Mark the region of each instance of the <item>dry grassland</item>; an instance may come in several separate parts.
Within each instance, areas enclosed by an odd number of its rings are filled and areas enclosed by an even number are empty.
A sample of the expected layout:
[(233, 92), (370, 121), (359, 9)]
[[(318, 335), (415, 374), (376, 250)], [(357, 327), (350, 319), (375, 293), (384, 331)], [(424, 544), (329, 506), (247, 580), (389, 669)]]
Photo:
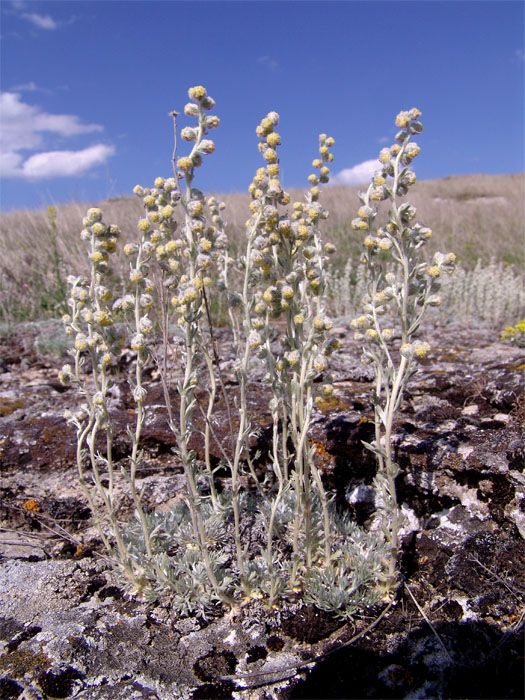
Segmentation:
[[(24, 319), (55, 315), (62, 298), (67, 275), (85, 273), (88, 267), (84, 245), (78, 236), (87, 207), (96, 205), (102, 208), (105, 222), (118, 224), (122, 232), (122, 243), (136, 240), (136, 221), (144, 214), (140, 198), (129, 196), (98, 202), (73, 203), (57, 207), (55, 232), (50, 224), (47, 210), (22, 210), (0, 215), (0, 244), (3, 255), (0, 264), (0, 317)], [(478, 261), (487, 266), (491, 260), (513, 266), (517, 273), (523, 271), (525, 262), (525, 173), (509, 175), (487, 175), (455, 176), (419, 182), (410, 190), (410, 201), (418, 209), (418, 220), (433, 230), (433, 237), (428, 247), (429, 253), (438, 250), (455, 252), (463, 269), (472, 270)], [(363, 238), (349, 226), (359, 206), (358, 194), (362, 187), (325, 187), (322, 197), (323, 205), (331, 212), (325, 226), (326, 240), (338, 246), (333, 266), (341, 271), (349, 260), (358, 260)], [(249, 194), (217, 195), (228, 206), (225, 213), (233, 256), (243, 247), (244, 221), (248, 218)], [(115, 282), (127, 278), (127, 262), (124, 256), (116, 256)], [(305, 190), (291, 190), (292, 201), (303, 200)]]

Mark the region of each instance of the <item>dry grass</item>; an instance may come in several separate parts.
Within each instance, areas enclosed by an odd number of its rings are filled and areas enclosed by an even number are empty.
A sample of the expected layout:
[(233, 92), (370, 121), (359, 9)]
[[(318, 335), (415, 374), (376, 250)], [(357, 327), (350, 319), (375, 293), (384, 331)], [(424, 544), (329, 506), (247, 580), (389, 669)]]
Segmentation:
[[(473, 269), (479, 258), (485, 266), (492, 260), (522, 269), (525, 264), (525, 173), (511, 175), (487, 176), (483, 175), (457, 176), (419, 182), (410, 190), (410, 201), (418, 208), (418, 220), (435, 232), (428, 250), (454, 251), (465, 269)], [(63, 310), (56, 293), (58, 282), (52, 252), (52, 234), (46, 210), (32, 211), (23, 210), (0, 215), (0, 244), (3, 254), (0, 264), (0, 318), (7, 320), (26, 319), (57, 315)], [(60, 262), (60, 274), (63, 280), (71, 273), (82, 274), (88, 270), (84, 247), (79, 237), (82, 219), (88, 206), (100, 205), (106, 222), (119, 224), (124, 243), (136, 239), (136, 222), (143, 214), (140, 199), (130, 196), (97, 203), (70, 204), (57, 207), (56, 226), (56, 246)], [(322, 197), (323, 205), (331, 212), (326, 224), (326, 239), (336, 244), (335, 267), (342, 270), (349, 259), (358, 261), (363, 238), (349, 226), (359, 205), (357, 187), (325, 187)], [(233, 255), (242, 248), (244, 235), (244, 223), (248, 216), (248, 194), (217, 195), (227, 204), (226, 217)], [(126, 276), (127, 262), (122, 255), (114, 271), (116, 284)], [(304, 199), (304, 190), (291, 190), (292, 201)]]

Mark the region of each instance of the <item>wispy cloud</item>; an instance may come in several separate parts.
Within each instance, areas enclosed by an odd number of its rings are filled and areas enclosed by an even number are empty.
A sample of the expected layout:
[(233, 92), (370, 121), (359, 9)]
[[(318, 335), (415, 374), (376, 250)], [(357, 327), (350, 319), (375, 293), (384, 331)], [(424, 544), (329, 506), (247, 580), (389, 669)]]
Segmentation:
[(340, 171), (330, 178), (331, 185), (342, 185), (353, 186), (367, 183), (371, 178), (376, 170), (380, 169), (381, 165), (378, 160), (367, 160), (352, 167), (344, 169)]
[(523, 48), (517, 48), (514, 53), (514, 57), (517, 61), (521, 63), (525, 62), (525, 52)]
[(257, 63), (264, 66), (271, 71), (276, 71), (279, 66), (278, 61), (272, 57), (267, 55), (263, 55), (265, 56), (261, 56), (257, 59)]
[(56, 30), (59, 26), (57, 22), (49, 15), (42, 15), (35, 13), (22, 13), (20, 17), (26, 20), (35, 26), (41, 29), (48, 30)]
[(51, 90), (37, 86), (33, 80), (29, 82), (14, 86), (12, 89), (13, 92), (40, 92), (48, 94), (51, 94)]
[(37, 12), (32, 12), (32, 3), (21, 0), (12, 0), (9, 12), (28, 22), (39, 29), (50, 31), (58, 29), (60, 25), (50, 14), (41, 14)]
[(83, 123), (76, 115), (50, 114), (33, 105), (23, 102), (19, 93), (5, 92), (0, 95), (0, 109), (2, 116), (0, 123), (0, 154), (2, 162), (1, 173), (3, 177), (35, 179), (52, 177), (80, 175), (95, 166), (106, 161), (114, 152), (114, 146), (98, 143), (77, 151), (67, 150), (45, 150), (44, 137), (68, 138), (80, 135), (103, 131), (103, 127), (97, 124)]

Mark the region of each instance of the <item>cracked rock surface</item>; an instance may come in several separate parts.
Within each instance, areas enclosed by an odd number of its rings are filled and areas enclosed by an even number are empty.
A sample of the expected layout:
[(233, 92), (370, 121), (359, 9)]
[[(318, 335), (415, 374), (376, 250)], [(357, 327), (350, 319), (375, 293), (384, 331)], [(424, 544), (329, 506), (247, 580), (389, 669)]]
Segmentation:
[[(403, 585), (398, 599), (373, 629), (349, 644), (382, 610), (348, 624), (297, 601), (269, 613), (259, 601), (232, 613), (218, 613), (210, 619), (176, 618), (167, 599), (155, 605), (129, 598), (107, 564), (76, 477), (74, 432), (63, 419), (64, 408), (75, 409), (77, 393), (58, 384), (57, 370), (65, 360), (35, 352), (34, 325), (0, 340), (0, 454), (2, 510), (0, 537), (0, 698), (170, 699), (175, 698), (437, 698), (521, 698), (523, 691), (523, 642), (525, 582), (525, 449), (524, 350), (501, 342), (497, 331), (486, 328), (428, 328), (423, 331), (433, 350), (410, 383), (395, 423), (395, 452), (401, 471), (396, 486), (403, 507)], [(333, 329), (343, 346), (334, 361), (335, 393), (317, 412), (310, 432), (326, 482), (340, 506), (348, 509), (359, 524), (370, 525), (375, 509), (372, 481), (375, 473), (374, 457), (361, 445), (372, 438), (371, 371), (359, 362), (360, 349), (343, 327)], [(167, 427), (158, 378), (153, 370), (148, 381), (150, 414), (143, 435), (144, 456), (138, 476), (149, 508), (167, 509), (183, 488), (183, 475), (172, 449), (175, 439)], [(117, 425), (116, 456), (119, 461), (129, 457), (130, 447), (125, 428), (132, 420), (133, 401), (123, 375), (114, 388), (112, 411)], [(263, 457), (268, 447), (268, 391), (257, 373), (251, 380), (250, 408), (261, 428), (257, 446)], [(219, 350), (228, 391), (235, 394), (229, 336), (218, 332)], [(133, 507), (122, 483), (117, 485), (121, 519), (129, 519)], [(225, 405), (218, 399), (215, 431), (219, 440), (227, 434)], [(202, 442), (196, 437), (193, 448), (202, 457)], [(215, 444), (211, 450), (218, 460), (221, 452)]]

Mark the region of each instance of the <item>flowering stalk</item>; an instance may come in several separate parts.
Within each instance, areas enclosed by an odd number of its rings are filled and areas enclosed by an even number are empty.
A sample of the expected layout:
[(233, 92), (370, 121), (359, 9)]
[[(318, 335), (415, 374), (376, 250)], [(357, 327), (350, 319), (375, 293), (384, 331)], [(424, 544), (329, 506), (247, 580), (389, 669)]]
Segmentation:
[[(255, 351), (266, 367), (273, 398), (270, 406), (274, 427), (272, 462), (277, 488), (271, 508), (268, 528), (267, 563), (269, 574), (273, 575), (272, 545), (274, 516), (285, 492), (292, 486), (295, 492), (295, 514), (293, 520), (293, 563), (290, 584), (293, 589), (299, 571), (310, 567), (317, 556), (317, 538), (312, 521), (312, 495), (318, 490), (325, 514), (325, 562), (329, 560), (331, 539), (326, 499), (308, 441), (308, 433), (313, 407), (313, 380), (327, 368), (327, 357), (335, 348), (335, 344), (324, 337), (333, 324), (325, 317), (321, 300), (325, 284), (324, 256), (334, 248), (322, 249), (318, 233), (318, 223), (328, 215), (318, 202), (320, 182), (327, 182), (329, 169), (326, 164), (333, 159), (329, 149), (335, 142), (323, 134), (320, 138), (320, 157), (313, 162), (319, 173), (308, 177), (312, 186), (305, 203), (294, 203), (292, 215), (279, 213), (278, 205), (287, 205), (291, 200), (280, 184), (276, 147), (280, 144), (280, 136), (275, 130), (279, 116), (273, 111), (258, 125), (259, 147), (267, 166), (258, 170), (250, 187), (252, 216), (247, 223), (248, 236), (243, 291), (241, 302), (244, 309), (244, 330), (248, 337), (240, 380), (242, 397), (249, 359), (248, 350)], [(277, 350), (273, 347), (275, 319), (279, 319), (284, 327)], [(329, 394), (331, 387), (326, 386), (325, 391)], [(278, 441), (278, 426), (282, 435)], [(289, 448), (289, 440), (293, 446), (293, 452)]]
[[(396, 124), (400, 129), (393, 146), (381, 150), (379, 158), (383, 168), (376, 171), (366, 192), (360, 195), (361, 206), (352, 224), (355, 230), (366, 232), (362, 260), (369, 270), (369, 289), (363, 300), (364, 314), (351, 322), (356, 338), (364, 343), (363, 356), (366, 362), (373, 364), (375, 372), (375, 388), (373, 392), (375, 419), (375, 444), (366, 446), (376, 454), (378, 462), (376, 481), (382, 515), (382, 529), (390, 548), (389, 570), (385, 585), (390, 592), (396, 584), (401, 516), (394, 482), (400, 471), (392, 455), (392, 433), (394, 417), (401, 403), (406, 385), (415, 372), (413, 361), (425, 359), (430, 349), (429, 344), (414, 339), (427, 306), (437, 306), (442, 302), (437, 292), (440, 287), (439, 278), (443, 272), (452, 273), (456, 255), (436, 253), (430, 265), (421, 257), (420, 250), (432, 235), (431, 230), (415, 222), (416, 210), (409, 202), (399, 203), (398, 198), (404, 196), (416, 180), (416, 174), (407, 168), (420, 151), (419, 145), (411, 141), (412, 135), (421, 133), (423, 126), (418, 118), (421, 114), (417, 108), (397, 115)], [(377, 203), (388, 200), (390, 207), (387, 224), (375, 230), (374, 224), (378, 211)], [(389, 254), (395, 265), (395, 272), (384, 272), (384, 265), (378, 261), (378, 253)], [(393, 343), (398, 333), (400, 337), (399, 347), (400, 357), (396, 363)], [(398, 322), (397, 332), (393, 327)]]
[[(188, 494), (187, 500), (198, 545), (210, 583), (218, 598), (227, 602), (229, 598), (222, 590), (217, 580), (207, 547), (198, 486), (195, 456), (188, 446), (194, 430), (193, 417), (197, 400), (195, 394), (197, 383), (197, 359), (199, 355), (204, 355), (211, 379), (211, 388), (206, 416), (205, 435), (206, 462), (213, 506), (218, 507), (209, 455), (211, 410), (215, 399), (215, 380), (211, 358), (204, 341), (202, 323), (205, 318), (205, 288), (213, 284), (210, 275), (211, 268), (225, 242), (214, 226), (205, 227), (204, 208), (204, 197), (200, 191), (192, 187), (195, 170), (202, 162), (202, 156), (213, 153), (215, 147), (213, 141), (204, 138), (209, 129), (217, 127), (219, 123), (218, 117), (206, 114), (216, 104), (202, 86), (195, 86), (188, 91), (191, 102), (186, 105), (184, 111), (187, 116), (198, 117), (197, 127), (185, 127), (181, 133), (182, 139), (193, 143), (190, 154), (176, 159), (177, 178), (185, 180), (185, 194), (179, 197), (184, 210), (183, 240), (175, 241), (172, 249), (181, 251), (177, 260), (168, 261), (168, 267), (175, 276), (167, 282), (172, 293), (171, 305), (178, 315), (178, 324), (184, 334), (184, 378), (179, 384), (179, 426), (170, 415), (170, 426), (177, 438), (178, 451), (184, 468)], [(166, 376), (163, 380), (166, 402), (170, 404)], [(168, 243), (160, 256), (167, 253)]]
[[(142, 589), (143, 581), (141, 569), (134, 566), (118, 523), (114, 489), (115, 485), (115, 472), (112, 451), (112, 424), (108, 409), (110, 382), (110, 369), (119, 350), (119, 343), (113, 330), (114, 318), (108, 305), (113, 295), (104, 283), (109, 270), (108, 262), (110, 254), (114, 252), (120, 232), (117, 226), (106, 226), (102, 221), (102, 213), (98, 208), (88, 210), (80, 237), (90, 245), (90, 279), (68, 277), (71, 288), (69, 303), (71, 313), (63, 317), (67, 333), (75, 336), (73, 353), (74, 367), (65, 364), (59, 374), (62, 383), (75, 383), (86, 398), (86, 403), (78, 414), (68, 413), (68, 419), (77, 429), (77, 465), (81, 486), (93, 513), (101, 539), (115, 561), (136, 589)], [(92, 365), (91, 384), (81, 375), (87, 353)], [(99, 454), (96, 444), (99, 432), (106, 433), (106, 455)], [(103, 526), (104, 519), (97, 500), (102, 499), (105, 513), (109, 518), (111, 533), (109, 539)], [(85, 467), (86, 455), (91, 469), (94, 488), (89, 487)], [(103, 480), (101, 468), (105, 470), (107, 477), (107, 487)]]

